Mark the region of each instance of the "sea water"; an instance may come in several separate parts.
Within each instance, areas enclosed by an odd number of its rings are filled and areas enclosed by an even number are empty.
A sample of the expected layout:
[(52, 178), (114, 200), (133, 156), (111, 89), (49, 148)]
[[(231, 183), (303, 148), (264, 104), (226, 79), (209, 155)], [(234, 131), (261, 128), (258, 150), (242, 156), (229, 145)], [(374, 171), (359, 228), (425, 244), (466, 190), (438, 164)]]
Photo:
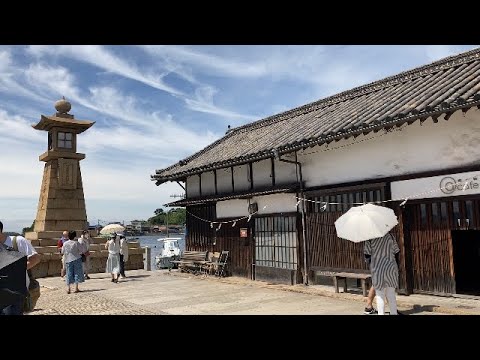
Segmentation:
[[(130, 241), (138, 241), (141, 247), (148, 246), (151, 250), (151, 269), (154, 270), (156, 269), (155, 264), (155, 258), (157, 254), (161, 251), (161, 242), (157, 240), (167, 237), (163, 234), (153, 234), (155, 235), (150, 235), (134, 237), (126, 237)], [(183, 252), (185, 249), (185, 239), (184, 234), (171, 233), (169, 237), (174, 238), (180, 238), (179, 243), (180, 250)]]

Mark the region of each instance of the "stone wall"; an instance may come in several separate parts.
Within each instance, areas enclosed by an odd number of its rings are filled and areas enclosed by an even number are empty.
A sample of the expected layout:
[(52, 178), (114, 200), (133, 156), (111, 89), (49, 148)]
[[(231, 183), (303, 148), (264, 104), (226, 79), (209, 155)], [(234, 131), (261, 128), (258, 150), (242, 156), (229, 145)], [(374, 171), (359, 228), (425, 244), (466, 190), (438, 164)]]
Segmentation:
[[(32, 269), (32, 273), (35, 278), (39, 278), (53, 276), (60, 276), (61, 272), (61, 255), (58, 251), (56, 244), (57, 240), (51, 239), (42, 239), (40, 240), (31, 240), (32, 244), (41, 258), (41, 262)], [(108, 253), (104, 246), (106, 240), (103, 238), (91, 238), (90, 253), (90, 268), (89, 273), (101, 273), (105, 272), (106, 264)], [(144, 269), (144, 264), (143, 259), (144, 253), (144, 249), (140, 247), (139, 242), (129, 242), (129, 257), (128, 261), (125, 265), (126, 270)]]

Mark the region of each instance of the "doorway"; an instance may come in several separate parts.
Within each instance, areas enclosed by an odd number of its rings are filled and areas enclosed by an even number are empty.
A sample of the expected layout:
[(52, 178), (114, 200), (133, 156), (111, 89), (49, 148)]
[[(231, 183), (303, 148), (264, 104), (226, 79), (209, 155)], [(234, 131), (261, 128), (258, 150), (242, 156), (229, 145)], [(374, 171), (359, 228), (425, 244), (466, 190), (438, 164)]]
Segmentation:
[(480, 296), (480, 230), (452, 230), (453, 256), (455, 273), (456, 293)]

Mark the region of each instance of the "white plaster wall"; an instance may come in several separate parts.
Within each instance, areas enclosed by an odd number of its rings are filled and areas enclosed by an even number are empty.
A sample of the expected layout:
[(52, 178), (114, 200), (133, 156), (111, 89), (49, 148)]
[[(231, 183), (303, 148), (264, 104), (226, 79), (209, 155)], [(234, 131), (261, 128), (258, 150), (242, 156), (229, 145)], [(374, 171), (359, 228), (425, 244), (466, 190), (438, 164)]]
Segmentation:
[(253, 182), (255, 190), (259, 188), (264, 188), (272, 185), (271, 162), (270, 158), (266, 160), (263, 160), (252, 164), (253, 178)]
[(442, 175), (438, 176), (391, 182), (391, 189), (392, 199), (397, 200), (410, 199), (431, 198), (455, 196), (472, 195), (480, 193), (480, 171), (468, 172)]
[[(378, 178), (440, 169), (444, 169), (480, 163), (480, 112), (476, 108), (468, 111), (463, 117), (461, 110), (454, 113), (447, 122), (441, 116), (436, 124), (430, 118), (421, 125), (418, 121), (402, 130), (382, 136), (382, 131), (351, 139), (330, 143), (328, 149), (337, 148), (346, 144), (356, 142), (356, 144), (340, 149), (325, 151), (325, 146), (310, 148), (298, 153), (303, 169), (303, 177), (307, 187)], [(376, 139), (359, 142), (370, 137), (376, 137)]]
[[(275, 171), (275, 185), (290, 184), (297, 182), (296, 169), (296, 165), (291, 163), (282, 162), (276, 159), (275, 159), (274, 163)], [(296, 159), (292, 156), (282, 155), (282, 159), (294, 161)]]
[(231, 170), (230, 168), (227, 168), (223, 169), (218, 169), (217, 172), (217, 190), (219, 194), (231, 193), (232, 191), (232, 185)]
[(201, 182), (201, 188), (202, 196), (207, 195), (211, 195), (215, 194), (215, 182), (213, 170), (209, 172), (206, 172), (201, 174), (202, 177)]
[(249, 203), (247, 199), (231, 199), (233, 200), (219, 201), (216, 204), (216, 214), (217, 218), (232, 218), (248, 216), (249, 215), (248, 211), (248, 207)]
[(296, 194), (272, 194), (269, 195), (254, 197), (250, 201), (247, 199), (235, 199), (216, 202), (216, 210), (217, 218), (231, 218), (249, 216), (248, 207), (249, 203), (258, 203), (258, 214), (286, 213), (297, 212), (296, 203), (297, 201)]
[(186, 183), (186, 197), (188, 198), (200, 196), (199, 177), (198, 175), (195, 175), (188, 177)]
[(258, 206), (258, 214), (284, 213), (295, 212), (297, 211), (296, 204), (297, 200), (296, 198), (296, 194), (287, 194), (281, 193), (279, 194), (274, 194), (262, 196), (254, 197), (251, 199), (251, 203), (257, 202)]
[(249, 165), (243, 165), (239, 166), (234, 166), (234, 188), (235, 192), (243, 191), (245, 190), (249, 190), (250, 188), (250, 182), (248, 178), (248, 169)]

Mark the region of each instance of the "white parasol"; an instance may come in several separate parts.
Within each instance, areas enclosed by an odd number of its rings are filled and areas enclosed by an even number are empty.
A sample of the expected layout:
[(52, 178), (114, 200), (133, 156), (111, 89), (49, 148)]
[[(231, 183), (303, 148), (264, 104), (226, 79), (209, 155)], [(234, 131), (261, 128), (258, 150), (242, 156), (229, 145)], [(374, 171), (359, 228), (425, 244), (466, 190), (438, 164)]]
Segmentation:
[(105, 234), (118, 233), (125, 231), (125, 227), (124, 227), (120, 224), (111, 224), (107, 225), (100, 230), (100, 234), (107, 235)]
[(398, 224), (398, 220), (393, 210), (389, 208), (372, 204), (367, 204), (350, 208), (348, 211), (336, 220), (335, 225), (338, 237), (346, 239), (355, 242), (360, 242), (376, 238), (382, 237), (389, 232), (392, 228)]

